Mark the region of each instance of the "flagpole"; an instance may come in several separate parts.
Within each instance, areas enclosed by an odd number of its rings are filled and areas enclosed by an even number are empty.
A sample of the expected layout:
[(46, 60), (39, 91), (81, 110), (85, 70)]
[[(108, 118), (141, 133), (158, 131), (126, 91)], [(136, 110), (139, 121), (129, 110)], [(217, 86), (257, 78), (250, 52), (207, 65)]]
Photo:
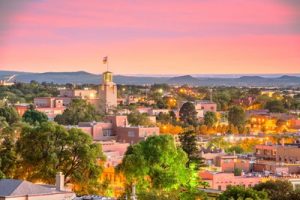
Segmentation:
[(107, 72), (108, 70), (108, 57), (106, 62)]

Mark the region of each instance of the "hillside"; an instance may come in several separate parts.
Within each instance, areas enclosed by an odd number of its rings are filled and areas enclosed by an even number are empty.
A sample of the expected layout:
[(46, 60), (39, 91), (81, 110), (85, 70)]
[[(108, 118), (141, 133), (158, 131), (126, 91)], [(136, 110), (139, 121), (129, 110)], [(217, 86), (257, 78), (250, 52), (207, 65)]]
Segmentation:
[[(246, 76), (242, 76), (237, 78), (211, 77), (196, 77), (189, 75), (170, 77), (139, 76), (134, 76), (114, 75), (114, 81), (118, 84), (127, 84), (140, 85), (147, 84), (164, 83), (176, 85), (183, 85), (185, 84), (197, 86), (273, 86), (277, 87), (279, 86), (283, 87), (290, 86), (300, 86), (300, 77), (298, 76), (285, 75), (277, 77)], [(98, 84), (102, 81), (102, 77), (98, 74), (94, 74), (83, 71), (73, 72), (53, 72), (37, 73), (27, 72), (5, 71), (0, 71), (0, 80), (10, 75), (16, 74), (16, 78), (15, 78), (17, 82), (29, 82), (33, 80), (40, 82), (51, 82), (61, 84), (69, 83), (82, 84), (90, 83), (93, 84)]]

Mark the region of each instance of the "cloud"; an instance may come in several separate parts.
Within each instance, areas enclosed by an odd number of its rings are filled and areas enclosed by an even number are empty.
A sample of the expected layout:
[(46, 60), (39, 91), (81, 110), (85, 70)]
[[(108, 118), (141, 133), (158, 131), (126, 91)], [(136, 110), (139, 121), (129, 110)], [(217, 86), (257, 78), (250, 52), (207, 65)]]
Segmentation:
[(32, 1), (20, 0), (0, 0), (0, 30), (2, 30), (6, 28), (11, 20), (12, 17), (19, 11), (27, 5), (25, 4), (28, 4)]
[(293, 30), (299, 34), (300, 32), (300, 0), (279, 0), (282, 4), (287, 6), (290, 7), (291, 10), (293, 10), (293, 14), (292, 25)]

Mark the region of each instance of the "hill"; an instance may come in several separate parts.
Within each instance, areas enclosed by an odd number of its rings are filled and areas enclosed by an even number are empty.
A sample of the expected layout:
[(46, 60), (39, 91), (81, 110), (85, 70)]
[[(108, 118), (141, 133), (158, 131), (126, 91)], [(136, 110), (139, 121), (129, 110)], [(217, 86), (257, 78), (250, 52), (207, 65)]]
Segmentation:
[[(185, 84), (197, 86), (265, 86), (279, 87), (294, 86), (300, 86), (300, 77), (298, 76), (285, 75), (277, 77), (246, 76), (242, 76), (237, 78), (215, 77), (194, 77), (189, 75), (170, 77), (138, 76), (134, 76), (114, 75), (114, 81), (118, 84), (126, 84), (139, 85), (161, 83), (165, 83), (175, 85), (183, 85)], [(102, 77), (98, 74), (94, 74), (83, 71), (71, 72), (54, 72), (36, 73), (28, 72), (6, 71), (0, 71), (0, 80), (10, 75), (16, 74), (16, 78), (15, 78), (17, 82), (29, 82), (33, 80), (40, 82), (51, 82), (61, 84), (69, 83), (80, 84), (98, 84), (102, 82)]]

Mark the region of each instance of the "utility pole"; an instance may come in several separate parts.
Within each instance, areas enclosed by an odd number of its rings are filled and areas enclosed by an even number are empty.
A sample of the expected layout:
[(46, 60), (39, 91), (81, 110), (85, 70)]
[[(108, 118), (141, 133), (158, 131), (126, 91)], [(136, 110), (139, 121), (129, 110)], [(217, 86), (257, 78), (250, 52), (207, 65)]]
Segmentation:
[(136, 192), (136, 188), (134, 183), (132, 186), (132, 189), (131, 200), (137, 200)]
[(210, 102), (212, 102), (212, 88), (209, 89), (210, 95)]

